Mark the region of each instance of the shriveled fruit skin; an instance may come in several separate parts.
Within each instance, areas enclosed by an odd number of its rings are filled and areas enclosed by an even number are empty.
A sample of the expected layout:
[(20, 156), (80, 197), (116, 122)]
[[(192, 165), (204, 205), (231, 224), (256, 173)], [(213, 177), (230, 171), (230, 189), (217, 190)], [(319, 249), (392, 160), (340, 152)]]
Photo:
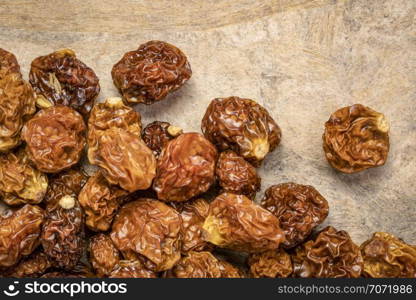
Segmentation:
[(389, 150), (389, 125), (384, 115), (370, 108), (360, 104), (355, 104), (351, 106), (342, 108), (333, 113), (330, 118), (325, 124), (325, 131), (323, 135), (323, 147), (327, 160), (332, 167), (344, 173), (354, 173), (362, 171), (366, 169), (383, 165), (386, 162)]
[(12, 73), (16, 73), (20, 74), (20, 67), (14, 54), (4, 49), (0, 48), (0, 79)]
[(119, 252), (108, 235), (101, 233), (91, 237), (89, 247), (90, 261), (92, 266), (96, 272), (97, 276), (106, 276), (110, 275), (117, 264), (119, 264), (121, 258)]
[(109, 277), (112, 278), (157, 278), (157, 274), (154, 272), (145, 268), (141, 262), (137, 260), (121, 260), (114, 268)]
[(155, 121), (150, 123), (143, 129), (142, 136), (143, 140), (146, 144), (154, 153), (155, 157), (159, 157), (161, 152), (168, 142), (174, 138), (182, 133), (182, 129), (176, 126), (174, 126), (167, 122)]
[(150, 41), (143, 44), (136, 50), (125, 53), (121, 60), (113, 66), (111, 74), (115, 85), (128, 103), (141, 103), (150, 104), (163, 99), (170, 93), (180, 88), (191, 77), (192, 73), (190, 65), (184, 53), (176, 47), (168, 43), (161, 41)]
[(263, 252), (258, 253), (254, 253), (250, 255), (248, 261), (248, 265), (250, 269), (250, 275), (255, 278), (284, 278), (288, 277), (292, 274), (293, 270), (292, 262), (290, 255), (282, 249), (278, 250), (270, 250)]
[(211, 101), (204, 115), (201, 126), (203, 134), (221, 151), (231, 149), (255, 166), (259, 166), (267, 154), (275, 149), (280, 142), (281, 138), (281, 130), (266, 109), (251, 99), (246, 99), (232, 96), (227, 98), (217, 98)]
[(44, 253), (40, 251), (36, 251), (29, 256), (23, 259), (15, 266), (6, 272), (4, 277), (21, 278), (34, 278), (39, 277), (45, 273), (49, 269), (53, 267), (53, 263), (49, 257)]
[(213, 145), (202, 135), (198, 133), (183, 133), (176, 138), (168, 142), (160, 155), (157, 165), (157, 174), (153, 184), (153, 188), (157, 193), (158, 199), (165, 201), (186, 201), (207, 191), (214, 182), (215, 178), (215, 164), (217, 157), (217, 151)]

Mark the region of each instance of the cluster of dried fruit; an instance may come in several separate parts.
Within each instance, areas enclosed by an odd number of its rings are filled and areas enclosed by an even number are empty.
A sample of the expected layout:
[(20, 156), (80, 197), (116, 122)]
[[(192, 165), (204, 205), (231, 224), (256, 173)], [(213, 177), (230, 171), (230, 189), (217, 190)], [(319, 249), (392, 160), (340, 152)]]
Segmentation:
[[(326, 219), (329, 210), (327, 201), (314, 187), (293, 183), (282, 183), (268, 188), (260, 204), (253, 202), (262, 182), (256, 168), (281, 142), (281, 130), (266, 109), (253, 100), (234, 97), (214, 99), (208, 107), (201, 124), (203, 134), (183, 131), (167, 122), (155, 121), (142, 128), (141, 115), (128, 105), (141, 102), (148, 104), (161, 100), (184, 84), (192, 74), (187, 58), (178, 48), (163, 42), (151, 41), (128, 53), (112, 68), (113, 81), (124, 98), (108, 98), (105, 102), (93, 104), (101, 88), (94, 71), (76, 58), (72, 50), (65, 49), (34, 59), (30, 72), (30, 85), (23, 80), (18, 63), (13, 54), (0, 49), (0, 153), (0, 197), (9, 207), (0, 216), (0, 277), (80, 277), (145, 278), (168, 277), (184, 278), (295, 277), (416, 277), (416, 248), (387, 233), (375, 233), (373, 237), (358, 247), (346, 232), (328, 227), (314, 234), (314, 230)], [(352, 173), (385, 163), (389, 146), (387, 122), (382, 114), (358, 104), (336, 111), (325, 125), (324, 148), (329, 164), (343, 172)], [(86, 144), (89, 163), (100, 169), (88, 177), (79, 166)], [(235, 267), (227, 254), (235, 252), (248, 253), (246, 264)]]

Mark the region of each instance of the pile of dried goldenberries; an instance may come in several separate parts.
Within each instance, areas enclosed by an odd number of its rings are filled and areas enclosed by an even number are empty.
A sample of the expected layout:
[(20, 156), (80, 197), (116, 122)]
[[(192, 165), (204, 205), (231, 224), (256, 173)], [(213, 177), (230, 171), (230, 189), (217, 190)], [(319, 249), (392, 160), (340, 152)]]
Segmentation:
[[(65, 49), (32, 60), (28, 83), (23, 79), (18, 62), (13, 54), (0, 48), (0, 198), (8, 207), (0, 215), (0, 275), (4, 277), (92, 277), (141, 278), (174, 277), (184, 278), (281, 277), (416, 277), (416, 248), (388, 233), (378, 232), (360, 246), (353, 242), (347, 232), (330, 227), (314, 232), (328, 215), (328, 202), (314, 187), (290, 182), (270, 186), (258, 205), (254, 200), (262, 182), (256, 170), (267, 154), (277, 147), (281, 139), (281, 130), (265, 108), (252, 100), (236, 97), (218, 98), (211, 101), (202, 120), (202, 133), (187, 132), (167, 122), (155, 121), (142, 128), (141, 115), (130, 106), (139, 103), (152, 104), (181, 87), (191, 76), (192, 72), (186, 56), (177, 47), (161, 41), (150, 41), (125, 54), (112, 70), (113, 81), (123, 98), (108, 98), (104, 103), (94, 103), (100, 90), (99, 80), (93, 70), (78, 59), (72, 50)], [(385, 164), (389, 148), (389, 126), (382, 114), (359, 104), (337, 110), (325, 124), (322, 147), (331, 166), (346, 174)], [(89, 164), (96, 166), (98, 171), (90, 176), (84, 173), (81, 162), (85, 149)]]

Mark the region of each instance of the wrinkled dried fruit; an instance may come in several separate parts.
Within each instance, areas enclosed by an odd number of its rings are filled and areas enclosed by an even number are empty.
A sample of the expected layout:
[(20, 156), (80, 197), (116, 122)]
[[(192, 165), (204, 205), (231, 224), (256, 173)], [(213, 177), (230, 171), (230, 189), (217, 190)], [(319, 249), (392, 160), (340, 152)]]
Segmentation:
[(167, 143), (158, 160), (157, 170), (157, 175), (153, 184), (153, 188), (157, 193), (158, 199), (166, 201), (185, 201), (207, 191), (214, 181), (215, 164), (217, 157), (217, 151), (213, 145), (199, 133), (184, 133)]
[(416, 278), (416, 247), (412, 246), (397, 238), (391, 234), (383, 232), (377, 232), (373, 234), (372, 238), (364, 242), (361, 246), (361, 251), (364, 261), (363, 275), (366, 277), (379, 278)]
[(9, 205), (19, 205), (27, 203), (30, 204), (39, 204), (43, 199), (48, 187), (48, 180), (46, 175), (33, 168), (29, 163), (29, 159), (24, 151), (21, 150), (16, 153), (11, 153), (0, 155), (0, 198)]
[(80, 263), (76, 265), (69, 271), (62, 271), (50, 272), (45, 274), (40, 278), (89, 278), (96, 277), (96, 276), (87, 265), (83, 263)]
[(217, 162), (216, 169), (216, 175), (220, 185), (224, 191), (236, 194), (242, 194), (252, 199), (255, 197), (256, 192), (260, 189), (261, 181), (260, 177), (258, 176), (255, 168), (243, 158), (235, 153), (234, 151), (228, 150), (221, 153)]
[(171, 268), (180, 258), (180, 231), (182, 224), (181, 216), (172, 208), (160, 201), (151, 199), (140, 199), (135, 201), (128, 203), (120, 209), (113, 223), (111, 235), (112, 240), (117, 248), (121, 251), (126, 258), (131, 259), (137, 258), (141, 260), (146, 268), (155, 271), (163, 271)]
[(154, 121), (145, 127), (142, 133), (142, 139), (146, 144), (153, 152), (156, 157), (158, 157), (163, 149), (169, 141), (179, 135), (183, 132), (181, 128), (174, 126), (167, 122)]
[(226, 98), (217, 98), (211, 101), (203, 118), (202, 123), (202, 130), (205, 136), (221, 151), (229, 149), (233, 150), (255, 166), (258, 166), (269, 152), (273, 151), (280, 142), (281, 136), (281, 131), (279, 127), (269, 114), (266, 109), (253, 100), (236, 97), (230, 97)]
[(45, 216), (44, 212), (40, 207), (28, 204), (15, 211), (9, 210), (4, 211), (0, 216), (0, 267), (9, 267), (15, 265), (23, 256), (27, 256), (31, 254), (39, 244), (39, 239), (41, 232), (41, 226)]
[(120, 98), (108, 98), (105, 103), (96, 105), (91, 113), (89, 121), (89, 127), (88, 142), (89, 146), (88, 153), (88, 158), (91, 164), (95, 164), (102, 168), (103, 176), (112, 184), (117, 184), (127, 191), (132, 192), (139, 190), (144, 190), (149, 188), (156, 173), (156, 160), (152, 152), (141, 139), (140, 135), (141, 127), (140, 115), (132, 109), (123, 104)]
[(223, 193), (210, 203), (209, 214), (203, 225), (205, 239), (213, 244), (223, 248), (228, 248), (236, 251), (251, 252), (259, 252), (267, 250), (277, 249), (281, 243), (285, 240), (284, 234), (280, 228), (278, 220), (274, 215), (253, 202), (244, 195), (237, 195), (229, 193)]
[(45, 196), (44, 201), (48, 207), (49, 206), (56, 205), (59, 200), (64, 196), (68, 195), (77, 198), (82, 188), (86, 183), (88, 178), (86, 174), (80, 169), (74, 168), (76, 169), (69, 169), (57, 174), (52, 174), (49, 178), (48, 190)]
[(55, 173), (71, 167), (79, 162), (85, 143), (85, 139), (84, 135), (86, 127), (80, 114), (68, 107), (64, 106), (54, 106), (49, 108), (40, 110), (34, 117), (25, 124), (22, 130), (22, 138), (27, 144), (26, 149), (31, 160), (39, 170), (49, 173)]
[(170, 270), (166, 272), (166, 277), (181, 278), (235, 278), (239, 277), (238, 270), (226, 262), (222, 262), (209, 252), (195, 252), (191, 251), (184, 257)]
[(120, 258), (119, 252), (113, 243), (110, 237), (104, 234), (98, 234), (91, 238), (89, 247), (90, 259), (92, 266), (96, 272), (98, 276), (108, 276), (119, 262)]
[(11, 73), (3, 78), (0, 74), (0, 152), (6, 152), (12, 149), (21, 143), (21, 130), (24, 124), (35, 112), (35, 95), (29, 83), (23, 80), (20, 73)]
[(248, 260), (248, 264), (250, 268), (250, 273), (252, 277), (256, 278), (260, 278), (264, 277), (269, 278), (285, 278), (290, 276), (293, 270), (291, 259), (290, 255), (282, 249), (278, 250), (271, 250), (259, 253), (251, 254)]
[(191, 77), (192, 73), (191, 68), (184, 53), (176, 47), (165, 42), (159, 41), (150, 41), (142, 45), (136, 50), (125, 53), (121, 60), (113, 66), (112, 73), (112, 77), (115, 85), (128, 103), (140, 103), (151, 104), (164, 98), (170, 93), (178, 89)]
[(68, 272), (50, 272), (41, 276), (41, 278), (85, 278), (87, 277), (81, 274), (75, 274)]
[(79, 262), (84, 250), (84, 217), (83, 212), (77, 200), (72, 196), (66, 195), (59, 200), (56, 205), (50, 206), (47, 209), (47, 214), (45, 222), (42, 229), (41, 241), (44, 251), (50, 258), (54, 260), (55, 265), (66, 270), (70, 270)]
[(325, 131), (323, 135), (323, 146), (326, 157), (330, 165), (341, 172), (348, 173), (355, 173), (369, 168), (383, 165), (386, 161), (389, 149), (389, 125), (384, 115), (360, 104), (356, 104), (351, 106), (342, 108), (333, 113), (330, 118), (325, 124)]
[(324, 197), (312, 186), (298, 184), (289, 182), (272, 186), (267, 189), (261, 203), (262, 206), (273, 214), (279, 219), (280, 225), (285, 234), (286, 240), (282, 245), (285, 249), (294, 247), (305, 240), (311, 233), (313, 229), (324, 221), (328, 214), (328, 203)]
[(236, 267), (226, 261), (222, 260), (219, 260), (219, 265), (221, 272), (221, 278), (241, 278), (245, 277), (242, 271), (241, 271)]
[(110, 227), (113, 219), (119, 207), (121, 200), (120, 198), (127, 196), (128, 192), (116, 186), (111, 186), (100, 172), (97, 172), (94, 176), (90, 177), (80, 193), (78, 199), (86, 215), (86, 224), (92, 231), (107, 231)]
[(0, 79), (1, 79), (6, 76), (13, 73), (17, 73), (20, 74), (20, 67), (14, 54), (11, 53), (1, 48), (0, 49)]
[(53, 262), (50, 259), (45, 253), (41, 252), (35, 252), (22, 260), (6, 274), (7, 277), (18, 278), (35, 278), (40, 276), (46, 272), (50, 268), (53, 266)]
[(292, 257), (294, 277), (311, 278), (338, 278), (342, 277), (355, 278), (360, 277), (363, 267), (363, 259), (361, 255), (359, 247), (352, 241), (348, 233), (344, 231), (338, 231), (334, 228), (329, 226), (319, 232), (314, 240), (310, 240), (295, 249), (296, 253)]
[(112, 128), (119, 128), (127, 131), (133, 134), (140, 136), (141, 132), (141, 115), (130, 107), (124, 104), (121, 98), (117, 97), (111, 97), (106, 99), (104, 103), (98, 103), (93, 107), (88, 123), (89, 128), (88, 141), (90, 145), (94, 145), (96, 139), (101, 135), (105, 134), (105, 131)]
[(207, 250), (213, 247), (203, 239), (203, 231), (202, 226), (205, 220), (208, 215), (209, 209), (209, 204), (205, 199), (200, 198), (192, 201), (180, 203), (178, 209), (180, 213), (182, 220), (181, 237), (182, 235), (182, 253), (186, 253), (190, 251), (200, 251)]
[(116, 265), (114, 269), (111, 273), (109, 277), (112, 278), (157, 278), (156, 274), (152, 271), (148, 270), (144, 267), (140, 261), (134, 260), (122, 260)]
[(49, 107), (53, 105), (60, 104), (71, 107), (85, 116), (88, 115), (100, 90), (99, 80), (93, 70), (76, 58), (75, 52), (69, 49), (62, 49), (47, 55), (36, 58), (32, 61), (29, 75), (29, 79), (36, 92), (40, 97), (38, 104), (41, 108)]

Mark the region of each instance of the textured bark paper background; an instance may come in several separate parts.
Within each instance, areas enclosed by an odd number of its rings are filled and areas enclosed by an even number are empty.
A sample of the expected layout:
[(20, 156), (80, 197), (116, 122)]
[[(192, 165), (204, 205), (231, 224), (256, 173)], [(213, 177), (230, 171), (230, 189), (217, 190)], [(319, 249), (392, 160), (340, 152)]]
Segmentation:
[[(375, 231), (388, 231), (416, 245), (416, 200), (416, 26), (415, 22), (416, 4), (415, 0), (376, 0), (346, 1), (324, 0), (280, 0), (200, 1), (196, 0), (126, 1), (63, 1), (0, 1), (0, 47), (15, 53), (26, 79), (32, 59), (64, 47), (74, 49), (81, 60), (94, 69), (100, 79), (101, 89), (99, 100), (118, 95), (112, 82), (110, 73), (112, 66), (126, 52), (137, 48), (139, 44), (154, 39), (164, 40), (177, 46), (185, 52), (192, 66), (193, 77), (182, 89), (164, 101), (151, 106), (137, 105), (145, 124), (153, 120), (166, 120), (182, 127), (187, 131), (200, 131), (200, 122), (210, 99), (234, 95), (254, 99), (266, 107), (282, 129), (283, 137), (281, 144), (266, 160), (259, 171), (262, 178), (262, 190), (256, 197), (261, 199), (264, 189), (273, 184), (289, 181), (314, 185), (330, 203), (330, 214), (325, 223), (348, 231), (357, 243), (364, 241)], [(321, 137), (325, 122), (334, 110), (355, 103), (361, 103), (386, 114), (391, 123), (391, 150), (385, 166), (350, 175), (339, 173), (330, 167), (323, 154)]]

